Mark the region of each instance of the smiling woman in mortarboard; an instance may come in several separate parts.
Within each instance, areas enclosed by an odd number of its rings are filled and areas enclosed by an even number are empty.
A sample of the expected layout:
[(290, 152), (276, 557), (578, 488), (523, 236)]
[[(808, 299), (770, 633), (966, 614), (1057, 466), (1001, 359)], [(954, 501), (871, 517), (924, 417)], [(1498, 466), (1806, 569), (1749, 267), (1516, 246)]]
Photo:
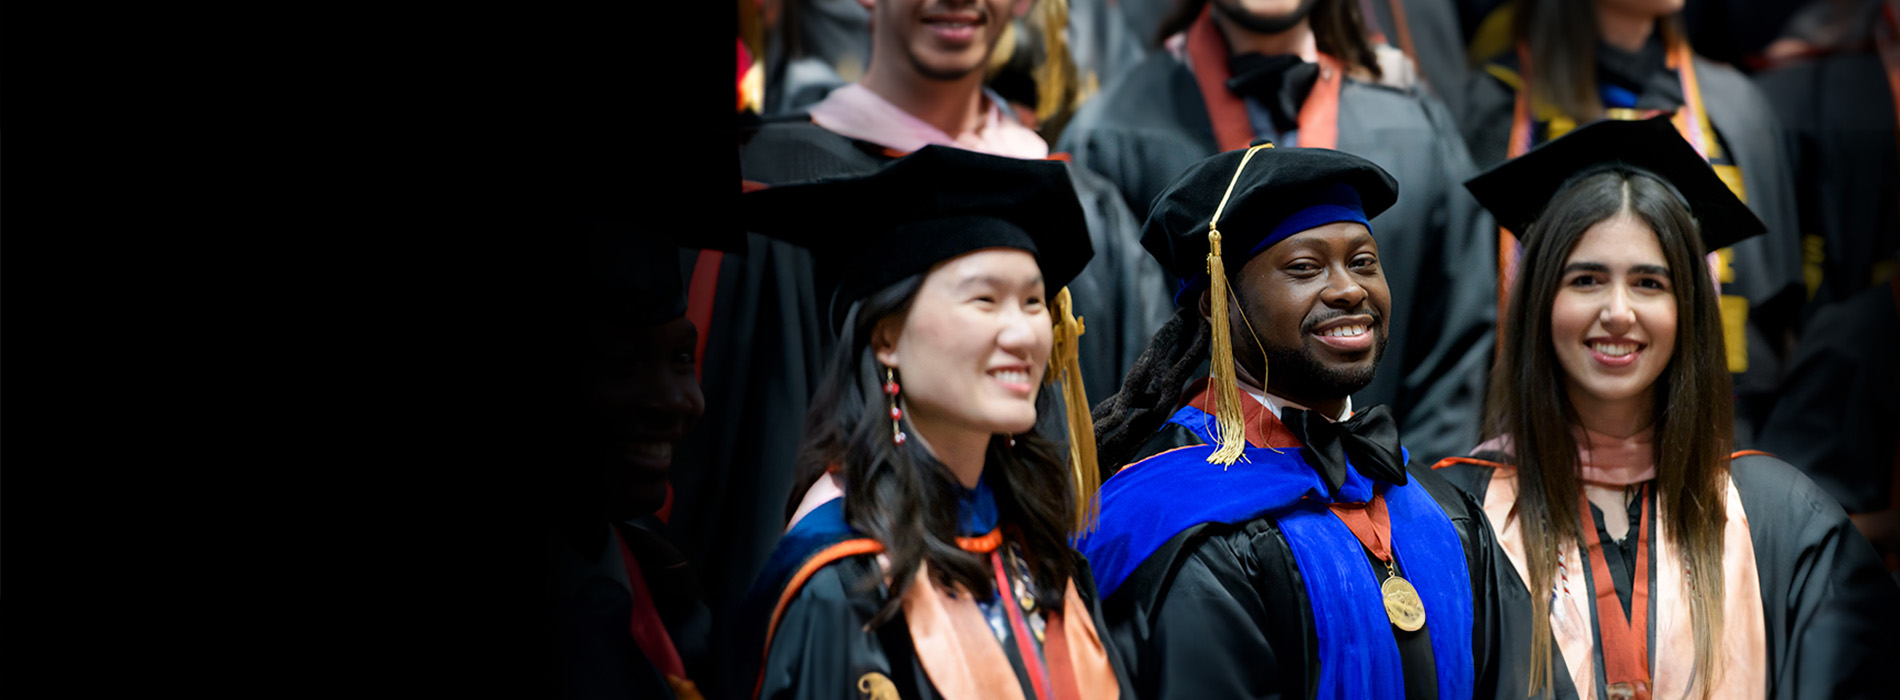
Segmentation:
[[(1113, 699), (1120, 693), (1119, 666), (1096, 633), (1101, 624), (1089, 566), (1066, 542), (1072, 529), (1087, 526), (1097, 470), (1074, 351), (1081, 329), (1065, 288), (1092, 255), (1082, 211), (1061, 163), (1010, 159), (932, 145), (865, 177), (774, 188), (745, 195), (748, 228), (809, 247), (837, 282), (830, 313), (839, 340), (808, 417), (789, 527), (742, 609), (742, 654), (763, 654), (755, 697)], [(1067, 451), (1036, 429), (1055, 401), (1044, 380), (1061, 381), (1072, 443)]]
[(1836, 503), (1799, 472), (1770, 454), (1731, 451), (1733, 398), (1714, 283), (1705, 262), (1706, 252), (1761, 233), (1765, 228), (1665, 118), (1594, 123), (1468, 182), (1473, 193), (1525, 242), (1494, 374), (1484, 443), (1468, 458), (1449, 458), (1437, 466), (1481, 501), (1520, 579), (1504, 588), (1503, 684), (1516, 697), (1550, 694), (1559, 698), (1893, 698), (1897, 591), (1866, 542)]

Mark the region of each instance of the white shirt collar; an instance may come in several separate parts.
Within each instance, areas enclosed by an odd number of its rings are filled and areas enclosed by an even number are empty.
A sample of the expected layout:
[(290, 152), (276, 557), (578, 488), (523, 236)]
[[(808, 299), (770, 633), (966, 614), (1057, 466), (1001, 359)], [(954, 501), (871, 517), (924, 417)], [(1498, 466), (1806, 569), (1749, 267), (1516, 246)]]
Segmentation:
[[(1286, 399), (1268, 394), (1263, 391), (1242, 383), (1237, 384), (1247, 395), (1252, 397), (1271, 412), (1276, 417), (1283, 418), (1283, 411), (1288, 408), (1293, 408), (1318, 412), (1314, 410)], [(1351, 399), (1348, 395), (1339, 416), (1328, 418), (1334, 423), (1350, 417), (1353, 413)]]

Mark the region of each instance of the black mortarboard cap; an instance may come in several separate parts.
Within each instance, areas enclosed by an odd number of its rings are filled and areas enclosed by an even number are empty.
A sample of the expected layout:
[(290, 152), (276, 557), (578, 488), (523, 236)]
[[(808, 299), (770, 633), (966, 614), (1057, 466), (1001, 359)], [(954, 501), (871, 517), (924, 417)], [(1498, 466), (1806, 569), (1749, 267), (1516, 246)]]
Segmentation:
[(823, 276), (838, 280), (830, 318), (837, 327), (852, 302), (954, 257), (985, 248), (1006, 247), (1027, 250), (1037, 258), (1049, 295), (1073, 281), (1093, 254), (1084, 214), (1064, 163), (1003, 157), (943, 146), (927, 146), (868, 175), (773, 187), (745, 194), (741, 199), (744, 228), (811, 249)]
[(1157, 196), (1143, 230), (1142, 245), (1167, 269), (1184, 281), (1175, 301), (1186, 305), (1206, 285), (1210, 222), (1218, 211), (1223, 251), (1233, 269), (1270, 245), (1300, 231), (1336, 221), (1369, 219), (1391, 207), (1397, 199), (1397, 183), (1389, 173), (1367, 159), (1337, 150), (1314, 148), (1260, 148), (1256, 148), (1228, 151), (1200, 161), (1189, 168)]
[(1500, 225), (1521, 237), (1563, 187), (1583, 177), (1611, 169), (1647, 173), (1674, 187), (1698, 221), (1703, 243), (1712, 251), (1766, 232), (1766, 225), (1728, 187), (1707, 162), (1678, 132), (1667, 115), (1643, 120), (1606, 120), (1589, 124), (1493, 168), (1464, 183), (1469, 191), (1493, 214)]

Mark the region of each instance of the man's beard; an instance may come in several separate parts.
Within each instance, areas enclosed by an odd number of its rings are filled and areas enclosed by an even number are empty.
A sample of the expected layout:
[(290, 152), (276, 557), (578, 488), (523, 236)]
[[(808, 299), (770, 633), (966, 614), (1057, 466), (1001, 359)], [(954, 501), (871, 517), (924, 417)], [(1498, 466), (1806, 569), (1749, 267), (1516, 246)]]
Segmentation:
[(1226, 20), (1251, 33), (1262, 35), (1275, 35), (1290, 30), (1308, 17), (1319, 0), (1303, 0), (1295, 10), (1281, 17), (1264, 17), (1253, 14), (1239, 5), (1239, 0), (1211, 0), (1215, 11)]
[(1380, 333), (1374, 351), (1374, 362), (1367, 367), (1338, 370), (1325, 366), (1307, 346), (1289, 348), (1271, 347), (1265, 349), (1269, 381), (1273, 382), (1287, 394), (1313, 400), (1347, 397), (1370, 384), (1386, 349), (1387, 335)]
[(1333, 320), (1344, 314), (1335, 314), (1309, 319), (1301, 325), (1299, 340), (1292, 346), (1269, 345), (1262, 342), (1256, 346), (1265, 356), (1266, 374), (1260, 375), (1260, 381), (1274, 384), (1280, 394), (1312, 401), (1347, 397), (1370, 384), (1385, 353), (1389, 336), (1384, 325), (1384, 315), (1373, 309), (1358, 311), (1373, 317), (1369, 330), (1377, 334), (1372, 363), (1364, 367), (1337, 369), (1328, 366), (1318, 358), (1311, 340), (1314, 329), (1319, 325)]

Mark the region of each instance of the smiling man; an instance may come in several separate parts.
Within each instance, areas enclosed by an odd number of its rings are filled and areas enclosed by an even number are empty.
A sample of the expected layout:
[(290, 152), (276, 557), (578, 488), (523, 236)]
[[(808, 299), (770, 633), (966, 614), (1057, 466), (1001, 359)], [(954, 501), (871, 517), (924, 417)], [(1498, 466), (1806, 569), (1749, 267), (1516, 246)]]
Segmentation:
[[(1098, 456), (1104, 465), (1127, 464), (1102, 486), (1100, 527), (1079, 543), (1095, 570), (1111, 635), (1126, 660), (1137, 696), (1145, 698), (1489, 698), (1495, 619), (1489, 609), (1498, 575), (1489, 528), (1478, 505), (1426, 469), (1413, 469), (1385, 405), (1355, 412), (1349, 396), (1369, 383), (1387, 346), (1392, 302), (1369, 221), (1398, 199), (1393, 177), (1368, 160), (1335, 150), (1257, 146), (1216, 155), (1191, 167), (1161, 194), (1146, 226), (1142, 243), (1183, 281), (1175, 300), (1182, 309), (1154, 340), (1118, 394), (1097, 406)], [(1188, 382), (1209, 355), (1209, 378)]]
[(1451, 114), (1441, 101), (1417, 88), (1398, 89), (1379, 83), (1383, 73), (1357, 0), (1176, 0), (1159, 48), (1081, 107), (1058, 144), (1079, 164), (1113, 181), (1136, 216), (1146, 216), (1162, 190), (1195, 162), (1263, 138), (1282, 146), (1334, 149), (1366, 158), (1405, 184), (1407, 195), (1393, 205), (1373, 232), (1384, 255), (1382, 269), (1392, 293), (1387, 362), (1353, 394), (1360, 402), (1388, 405), (1408, 446), (1426, 462), (1461, 453), (1477, 441), (1480, 407), (1495, 339), (1496, 282), (1471, 273), (1496, 264), (1496, 226), (1458, 182), (1477, 173)]

